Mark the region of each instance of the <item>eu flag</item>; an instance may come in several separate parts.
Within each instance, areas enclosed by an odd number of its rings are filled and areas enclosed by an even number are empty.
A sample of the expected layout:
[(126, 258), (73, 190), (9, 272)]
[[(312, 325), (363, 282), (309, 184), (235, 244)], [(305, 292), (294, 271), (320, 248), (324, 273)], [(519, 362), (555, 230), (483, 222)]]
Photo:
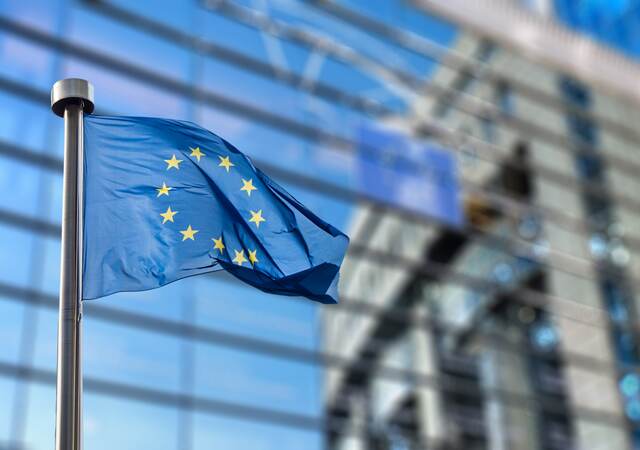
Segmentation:
[(307, 297), (323, 303), (336, 303), (339, 269), (348, 245), (348, 236), (315, 215), (252, 164), (251, 160), (222, 138), (190, 122), (156, 118), (99, 116), (89, 115), (84, 118), (84, 193), (85, 197), (83, 299), (90, 299), (124, 291), (137, 291), (155, 288), (185, 277), (223, 268), (243, 281), (266, 292)]

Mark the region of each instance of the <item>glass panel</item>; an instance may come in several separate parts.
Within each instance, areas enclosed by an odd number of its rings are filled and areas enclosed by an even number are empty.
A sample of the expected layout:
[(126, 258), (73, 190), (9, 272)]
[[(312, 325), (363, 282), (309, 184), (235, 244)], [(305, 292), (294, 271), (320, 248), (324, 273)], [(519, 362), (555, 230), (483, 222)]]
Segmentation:
[(275, 356), (264, 355), (252, 352), (245, 352), (214, 345), (206, 345), (198, 343), (196, 347), (196, 356), (194, 393), (199, 396), (247, 406), (307, 415), (318, 417), (319, 411), (319, 393), (320, 373), (318, 367), (302, 362), (295, 362)]
[[(0, 342), (3, 342), (0, 346), (0, 362), (7, 362), (16, 363), (19, 357), (20, 343), (20, 336), (22, 332), (22, 319), (25, 307), (17, 300), (8, 298), (4, 296), (0, 298)], [(1, 398), (10, 398), (8, 397), (0, 397)]]
[(25, 405), (27, 414), (26, 419), (26, 426), (23, 438), (24, 445), (34, 449), (43, 450), (51, 447), (55, 440), (54, 436), (55, 430), (55, 411), (56, 397), (55, 386), (52, 382), (50, 385), (32, 384), (30, 386), (28, 399)]
[(85, 419), (84, 423), (85, 433), (85, 445), (89, 448), (103, 450), (118, 448), (150, 448), (162, 450), (172, 450), (178, 448), (177, 435), (178, 413), (176, 409), (160, 405), (136, 401), (112, 390), (108, 395), (92, 393), (89, 389), (85, 397)]
[(34, 238), (31, 233), (9, 226), (0, 223), (0, 250), (2, 257), (0, 257), (0, 281), (14, 286), (20, 286), (24, 287), (28, 285), (29, 275), (29, 264)]
[(25, 216), (32, 216), (36, 213), (37, 207), (37, 200), (41, 171), (32, 165), (10, 159), (0, 157), (0, 191), (6, 194), (0, 196), (0, 207), (13, 213)]
[(194, 420), (193, 446), (194, 450), (201, 450), (210, 449), (212, 445), (219, 445), (223, 448), (269, 449), (296, 450), (302, 449), (319, 450), (323, 448), (323, 438), (321, 434), (296, 427), (271, 425), (267, 423), (234, 420), (230, 418), (197, 414)]
[(129, 384), (136, 386), (174, 391), (178, 389), (180, 369), (179, 361), (180, 355), (180, 340), (171, 336), (148, 332), (129, 327), (123, 327), (97, 320), (88, 312), (86, 315), (84, 340), (86, 348), (92, 349), (90, 353), (86, 351), (84, 361), (84, 375), (89, 378), (94, 378)]

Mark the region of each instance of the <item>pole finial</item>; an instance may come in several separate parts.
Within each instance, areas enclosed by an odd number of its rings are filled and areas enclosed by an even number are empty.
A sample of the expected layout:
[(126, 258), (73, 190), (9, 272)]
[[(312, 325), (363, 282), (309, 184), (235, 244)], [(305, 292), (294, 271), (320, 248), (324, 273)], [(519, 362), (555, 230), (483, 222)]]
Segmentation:
[(83, 109), (86, 114), (91, 114), (94, 110), (94, 92), (93, 85), (86, 80), (75, 78), (68, 78), (57, 81), (53, 86), (51, 90), (51, 108), (56, 115), (63, 117), (65, 108), (68, 103), (81, 101), (83, 105)]

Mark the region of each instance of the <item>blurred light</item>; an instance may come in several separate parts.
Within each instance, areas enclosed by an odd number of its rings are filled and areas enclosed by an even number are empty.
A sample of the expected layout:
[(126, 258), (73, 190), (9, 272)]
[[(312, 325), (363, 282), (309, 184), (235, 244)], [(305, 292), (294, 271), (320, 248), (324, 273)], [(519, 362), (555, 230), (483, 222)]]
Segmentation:
[(625, 396), (630, 397), (636, 396), (640, 391), (640, 376), (634, 373), (628, 373), (621, 379), (619, 383), (619, 387), (621, 391)]
[(496, 281), (503, 284), (509, 283), (513, 280), (514, 274), (513, 268), (508, 263), (502, 262), (496, 265), (493, 270), (493, 275)]
[(636, 399), (632, 399), (627, 402), (625, 409), (626, 414), (629, 419), (633, 421), (640, 421), (640, 400)]
[(546, 259), (549, 253), (549, 242), (545, 239), (539, 239), (532, 245), (532, 252), (535, 257), (539, 259)]
[(538, 349), (547, 351), (553, 349), (559, 340), (555, 331), (551, 325), (547, 323), (543, 323), (534, 327), (532, 331), (532, 342)]
[(619, 303), (612, 303), (609, 308), (609, 314), (612, 321), (619, 323), (626, 322), (628, 319), (627, 311), (624, 305)]
[(607, 247), (608, 247), (606, 239), (603, 235), (599, 234), (593, 234), (589, 240), (589, 248), (591, 253), (593, 257), (597, 259), (601, 259), (605, 257), (607, 253)]
[(541, 229), (541, 225), (539, 220), (536, 216), (532, 215), (526, 215), (520, 219), (517, 229), (518, 233), (523, 239), (532, 240), (536, 238), (539, 234)]
[(610, 258), (613, 263), (619, 266), (625, 266), (629, 264), (630, 258), (630, 254), (628, 250), (625, 245), (620, 242), (616, 242), (612, 247), (610, 251)]

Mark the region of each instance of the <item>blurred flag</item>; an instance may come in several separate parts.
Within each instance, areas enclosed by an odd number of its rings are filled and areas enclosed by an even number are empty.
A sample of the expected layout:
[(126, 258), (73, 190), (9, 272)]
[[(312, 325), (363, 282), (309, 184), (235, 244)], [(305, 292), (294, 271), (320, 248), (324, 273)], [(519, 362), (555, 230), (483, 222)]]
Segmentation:
[[(85, 116), (85, 194), (83, 299), (91, 299), (123, 291), (137, 291), (155, 288), (188, 276), (224, 269), (245, 282), (266, 292), (288, 295), (300, 295), (324, 303), (337, 303), (338, 272), (348, 245), (348, 236), (316, 216), (254, 166), (248, 158), (222, 138), (189, 122), (155, 118), (94, 116)], [(276, 148), (271, 153), (277, 157)]]
[(454, 226), (462, 226), (464, 219), (459, 199), (460, 192), (455, 161), (451, 153), (433, 144), (415, 141), (402, 134), (387, 129), (374, 127), (362, 127), (359, 131), (358, 141), (359, 145), (359, 158), (360, 190), (384, 202), (414, 211), (425, 216), (439, 220)]

